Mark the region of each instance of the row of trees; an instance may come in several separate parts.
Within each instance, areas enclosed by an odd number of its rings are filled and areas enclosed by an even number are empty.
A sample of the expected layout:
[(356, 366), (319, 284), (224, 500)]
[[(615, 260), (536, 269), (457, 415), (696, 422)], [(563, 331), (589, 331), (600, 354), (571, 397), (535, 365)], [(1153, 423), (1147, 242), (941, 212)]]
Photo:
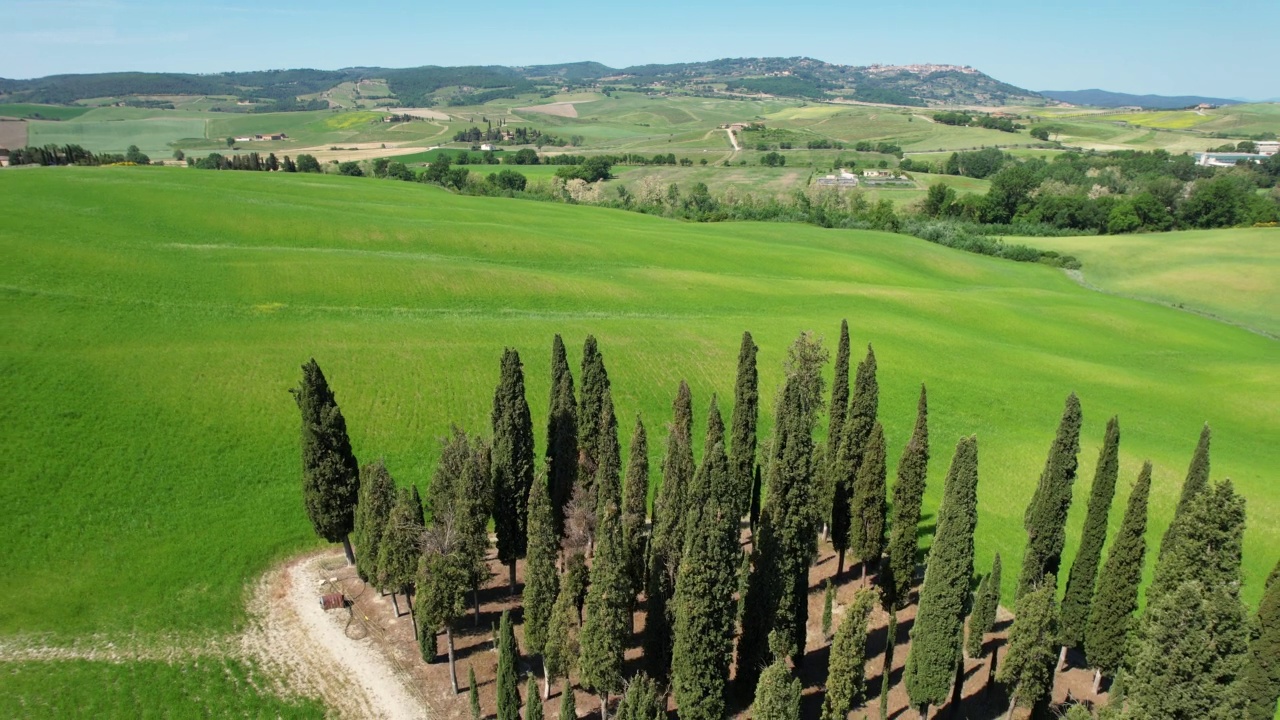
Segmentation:
[(126, 163), (141, 165), (150, 165), (150, 158), (135, 145), (129, 146), (124, 154), (112, 153), (94, 153), (76, 144), (59, 145), (50, 144), (42, 146), (28, 146), (11, 150), (0, 149), (0, 155), (8, 156), (10, 166), (25, 165), (58, 166), (70, 165), (93, 166)]
[[(650, 469), (646, 426), (637, 416), (625, 469), (607, 369), (594, 337), (587, 337), (576, 389), (562, 339), (554, 338), (543, 472), (535, 473), (535, 445), (519, 353), (504, 351), (487, 439), (455, 429), (445, 443), (423, 508), (412, 489), (397, 490), (381, 463), (357, 471), (340, 410), (313, 360), (295, 393), (303, 418), (304, 499), (318, 535), (343, 544), (362, 576), (387, 591), (411, 594), (424, 658), (434, 658), (437, 629), (446, 635), (454, 691), (452, 633), (488, 577), (486, 521), (493, 519), (497, 553), (515, 593), (517, 560), (525, 560), (524, 651), (541, 658), (544, 698), (556, 682), (575, 674), (583, 687), (599, 695), (606, 719), (610, 697), (628, 691), (618, 710), (626, 718), (635, 704), (665, 708), (667, 687), (684, 718), (718, 720), (754, 696), (755, 716), (795, 718), (800, 714), (797, 668), (806, 661), (809, 575), (823, 531), (840, 557), (835, 581), (843, 582), (846, 554), (860, 564), (863, 587), (836, 633), (827, 678), (824, 717), (837, 720), (866, 698), (864, 678), (867, 620), (875, 604), (895, 614), (910, 603), (918, 575), (918, 529), (929, 454), (927, 395), (921, 387), (915, 427), (899, 462), (892, 504), (887, 502), (886, 438), (878, 417), (877, 364), (871, 347), (852, 375), (848, 330), (844, 323), (837, 350), (825, 444), (815, 438), (827, 396), (822, 371), (829, 357), (820, 340), (803, 333), (790, 348), (775, 404), (773, 437), (757, 453), (758, 383), (755, 343), (745, 332), (740, 350), (733, 411), (726, 426), (715, 395), (710, 399), (701, 462), (693, 457), (693, 396), (683, 381), (677, 390), (652, 514), (646, 506)], [(1144, 466), (1105, 564), (1102, 557), (1118, 470), (1119, 423), (1111, 419), (1097, 464), (1083, 534), (1060, 604), (1056, 593), (1079, 448), (1080, 402), (1071, 395), (1025, 518), (1028, 539), (1017, 581), (1017, 613), (997, 679), (1008, 687), (1015, 707), (1046, 704), (1056, 668), (1075, 656), (1102, 676), (1122, 677), (1108, 707), (1113, 718), (1268, 718), (1280, 693), (1275, 584), (1252, 621), (1239, 598), (1243, 502), (1228, 482), (1209, 484), (1207, 426), (1193, 460), (1174, 520), (1162, 543), (1145, 615), (1136, 619), (1151, 472)], [(984, 658), (1000, 595), (1000, 558), (974, 594), (974, 536), (977, 520), (978, 441), (972, 436), (959, 441), (945, 480), (935, 536), (925, 566), (903, 681), (922, 718), (934, 707), (958, 702), (965, 657)], [(516, 718), (520, 699), (512, 659), (518, 652), (505, 617), (499, 652), (498, 718)], [(643, 635), (644, 677), (626, 682), (623, 659), (639, 609), (646, 613)], [(751, 549), (745, 555), (739, 544), (741, 518), (749, 518)]]

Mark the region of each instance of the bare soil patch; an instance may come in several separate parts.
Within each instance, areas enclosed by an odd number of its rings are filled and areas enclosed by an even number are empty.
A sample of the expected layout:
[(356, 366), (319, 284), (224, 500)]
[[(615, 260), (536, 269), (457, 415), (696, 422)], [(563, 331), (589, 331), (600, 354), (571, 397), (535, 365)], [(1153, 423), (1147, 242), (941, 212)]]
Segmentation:
[(526, 112), (536, 113), (569, 118), (577, 118), (578, 114), (574, 102), (558, 102), (544, 105), (517, 108), (516, 110)]
[(330, 149), (334, 146), (320, 146), (295, 149), (291, 154), (296, 158), (298, 154), (312, 154), (320, 163), (325, 163), (332, 159), (340, 162), (353, 161), (418, 153), (429, 148), (414, 146), (396, 146), (388, 144), (384, 147), (382, 143), (349, 143), (341, 146), (336, 150)]
[(0, 148), (14, 149), (26, 147), (28, 143), (28, 127), (26, 122), (20, 119), (0, 118)]

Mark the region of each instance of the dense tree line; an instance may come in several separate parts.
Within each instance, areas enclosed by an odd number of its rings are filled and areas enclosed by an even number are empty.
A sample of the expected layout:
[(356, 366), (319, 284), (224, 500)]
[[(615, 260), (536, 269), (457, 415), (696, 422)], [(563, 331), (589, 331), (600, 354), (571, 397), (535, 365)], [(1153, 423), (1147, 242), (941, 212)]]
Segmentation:
[(150, 158), (139, 150), (136, 145), (130, 145), (125, 154), (105, 153), (94, 153), (76, 144), (60, 145), (49, 144), (42, 146), (28, 146), (7, 151), (3, 154), (9, 155), (9, 164), (14, 166), (21, 165), (61, 166), (69, 165), (94, 166), (127, 163), (142, 165), (150, 164)]

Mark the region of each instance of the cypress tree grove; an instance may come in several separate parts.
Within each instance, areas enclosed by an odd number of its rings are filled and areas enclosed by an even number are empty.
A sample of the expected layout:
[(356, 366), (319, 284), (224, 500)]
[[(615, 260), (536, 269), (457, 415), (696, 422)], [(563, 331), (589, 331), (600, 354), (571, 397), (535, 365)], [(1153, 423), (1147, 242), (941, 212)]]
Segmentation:
[(510, 592), (515, 593), (517, 560), (526, 556), (528, 498), (534, 475), (533, 461), (534, 447), (531, 416), (525, 396), (523, 368), (517, 351), (508, 347), (503, 353), (500, 381), (495, 391), (492, 415), (492, 438), (491, 465), (493, 497), (493, 513), (499, 560), (508, 565)]
[(630, 623), (630, 584), (627, 574), (627, 555), (623, 541), (617, 500), (601, 492), (597, 547), (590, 573), (590, 579), (581, 638), (580, 678), (584, 687), (600, 695), (602, 720), (608, 720), (608, 696), (621, 690), (623, 659)]
[[(546, 646), (553, 608), (559, 589), (559, 577), (557, 571), (557, 559), (559, 547), (559, 537), (556, 533), (550, 497), (546, 483), (535, 481), (530, 493), (528, 552), (525, 571), (526, 581), (523, 597), (524, 617), (524, 637), (527, 653), (534, 655), (543, 655)], [(544, 680), (549, 686), (549, 681), (544, 671)]]
[(496, 720), (519, 720), (521, 703), (516, 670), (519, 654), (508, 610), (504, 610), (501, 616), (498, 644), (498, 662), (496, 682)]
[(594, 502), (593, 482), (599, 457), (599, 443), (605, 396), (610, 393), (610, 383), (603, 359), (594, 336), (588, 335), (584, 344), (581, 374), (581, 388), (577, 413), (577, 439), (578, 455), (577, 484), (588, 492), (586, 496), (590, 504)]
[(692, 404), (691, 393), (686, 383), (681, 381), (673, 406), (673, 417), (668, 436), (666, 453), (662, 465), (663, 482), (656, 497), (649, 550), (646, 585), (647, 611), (643, 645), (647, 669), (651, 676), (661, 683), (666, 681), (671, 666), (674, 616), (671, 606), (684, 538), (684, 513), (689, 507), (688, 496), (695, 471), (692, 449)]
[(632, 584), (630, 594), (632, 599), (643, 590), (645, 577), (645, 564), (647, 504), (649, 466), (646, 429), (638, 414), (630, 448), (624, 489), (622, 523), (623, 536), (628, 558), (628, 575)]
[(1247, 704), (1246, 717), (1250, 720), (1271, 720), (1275, 715), (1280, 694), (1280, 563), (1277, 563), (1267, 580), (1264, 593), (1255, 618), (1255, 628), (1256, 635), (1250, 645), (1249, 660), (1241, 680), (1241, 689)]
[(801, 697), (802, 687), (799, 679), (793, 676), (791, 670), (787, 665), (784, 657), (780, 655), (760, 674), (752, 708), (752, 717), (756, 720), (799, 720), (801, 709)]
[(927, 398), (926, 387), (922, 384), (918, 404), (917, 417), (912, 435), (902, 453), (893, 490), (892, 511), (888, 549), (889, 559), (887, 566), (889, 576), (882, 584), (894, 607), (902, 608), (908, 604), (914, 579), (918, 549), (918, 526), (925, 488), (929, 455)]
[(733, 481), (736, 487), (734, 510), (740, 518), (750, 511), (756, 454), (758, 411), (758, 377), (756, 365), (757, 348), (750, 333), (744, 331), (739, 354), (735, 387), (735, 396), (731, 422), (732, 439), (730, 451), (730, 461)]
[(775, 406), (774, 438), (770, 452), (770, 490), (753, 545), (753, 566), (744, 600), (743, 629), (738, 645), (737, 678), (744, 694), (752, 691), (767, 657), (768, 637), (776, 631), (788, 644), (794, 661), (802, 662), (806, 640), (808, 568), (816, 548), (817, 528), (813, 492), (813, 432), (823, 395), (821, 368), (828, 357), (820, 342), (805, 332), (789, 348), (786, 378)]
[(1119, 427), (1117, 418), (1113, 416), (1109, 421), (1094, 476), (1080, 547), (1071, 567), (1061, 607), (1060, 627), (1062, 648), (1058, 668), (1065, 664), (1067, 648), (1083, 648), (1097, 573), (1107, 532), (1107, 524), (1118, 472)]
[[(576, 598), (572, 589), (567, 582), (562, 582), (552, 612), (547, 639), (543, 650), (544, 682), (544, 699), (550, 698), (550, 688), (555, 680), (561, 678), (567, 679), (572, 671), (579, 651), (578, 640), (578, 611)], [(567, 688), (565, 693), (567, 703), (573, 694), (571, 688)]]
[(396, 484), (381, 459), (362, 468), (359, 490), (359, 499), (355, 513), (353, 531), (355, 543), (356, 566), (359, 577), (366, 582), (377, 577), (376, 567), (381, 538), (388, 518), (396, 497)]
[(908, 695), (913, 706), (918, 707), (922, 718), (927, 717), (929, 706), (946, 702), (961, 656), (962, 637), (970, 579), (973, 573), (974, 533), (977, 520), (978, 453), (976, 437), (971, 436), (959, 442), (944, 484), (944, 495), (938, 514), (937, 531), (930, 551), (915, 622), (911, 630), (911, 642), (904, 677)]
[(867, 637), (866, 627), (869, 614), (877, 593), (864, 590), (858, 594), (841, 623), (832, 645), (822, 715), (822, 720), (845, 720), (852, 709), (865, 699), (866, 690), (865, 673)]
[(1057, 577), (1065, 538), (1065, 527), (1072, 496), (1072, 486), (1076, 477), (1081, 419), (1080, 402), (1073, 392), (1068, 396), (1056, 435), (1037, 487), (1025, 514), (1024, 523), (1028, 537), (1017, 593), (1019, 598), (1039, 583), (1046, 573)]
[(642, 672), (627, 683), (626, 689), (617, 709), (615, 720), (666, 720), (666, 698), (659, 690), (657, 683)]
[(543, 720), (544, 716), (544, 710), (539, 696), (534, 677), (530, 675), (527, 682), (526, 691), (526, 710), (524, 720)]
[(303, 497), (307, 514), (317, 535), (329, 542), (341, 542), (349, 564), (355, 564), (355, 559), (348, 535), (353, 529), (359, 489), (359, 470), (348, 436), (344, 418), (324, 375), (313, 357), (302, 369), (303, 374), (299, 385), (291, 390), (301, 415), (301, 445)]
[(1209, 484), (1211, 431), (1207, 422), (1202, 428), (1197, 445), (1194, 451), (1180, 495), (1174, 516), (1161, 542), (1158, 559), (1163, 559), (1166, 549), (1174, 545), (1176, 541), (1175, 536), (1191, 502)]
[(1033, 587), (1018, 601), (1015, 619), (1009, 633), (1009, 648), (997, 674), (998, 681), (1012, 688), (1009, 717), (1013, 715), (1013, 709), (1019, 705), (1034, 707), (1048, 696), (1052, 690), (1054, 674), (1055, 644), (1057, 632), (1057, 610), (1054, 597), (1056, 590), (1054, 577), (1047, 573), (1042, 583)]
[(1000, 595), (1001, 573), (1001, 557), (997, 552), (995, 556), (991, 573), (983, 577), (978, 588), (973, 610), (969, 619), (967, 653), (970, 658), (979, 659), (984, 656), (984, 636), (993, 629), (997, 613)]
[(862, 578), (865, 585), (873, 564), (878, 564), (883, 553), (885, 541), (884, 535), (886, 511), (886, 457), (884, 432), (879, 422), (875, 422), (859, 467), (851, 501), (851, 509), (854, 520), (851, 527), (850, 543), (853, 553), (863, 564)]
[[(821, 484), (818, 500), (820, 510), (824, 513), (823, 520), (828, 522), (833, 542), (836, 530), (834, 526), (837, 514), (847, 513), (847, 494), (842, 504), (837, 497), (837, 487), (842, 476), (838, 466), (838, 456), (844, 437), (844, 427), (849, 407), (850, 344), (847, 320), (842, 319), (841, 328), (834, 368), (825, 458), (821, 473)], [(846, 533), (847, 538), (847, 517), (845, 517)]]
[[(420, 551), (419, 546), (424, 529), (420, 523), (420, 506), (415, 507), (412, 493), (406, 487), (397, 491), (397, 499), (388, 518), (381, 542), (377, 566), (379, 572), (376, 583), (378, 587), (391, 591), (394, 605), (396, 592), (407, 596), (413, 586), (418, 566)], [(398, 604), (395, 611), (399, 614)]]
[(1138, 605), (1138, 590), (1143, 570), (1148, 499), (1151, 481), (1151, 463), (1146, 461), (1130, 494), (1124, 516), (1098, 579), (1096, 592), (1090, 607), (1090, 615), (1085, 638), (1086, 656), (1091, 667), (1095, 669), (1094, 694), (1098, 693), (1103, 675), (1116, 676), (1127, 656), (1129, 631)]
[(546, 457), (551, 500), (557, 535), (563, 535), (564, 509), (570, 498), (577, 475), (577, 463), (578, 459), (576, 402), (574, 395), (574, 384), (564, 344), (560, 334), (555, 334), (553, 341), (551, 360), (551, 391), (547, 429), (547, 440)]

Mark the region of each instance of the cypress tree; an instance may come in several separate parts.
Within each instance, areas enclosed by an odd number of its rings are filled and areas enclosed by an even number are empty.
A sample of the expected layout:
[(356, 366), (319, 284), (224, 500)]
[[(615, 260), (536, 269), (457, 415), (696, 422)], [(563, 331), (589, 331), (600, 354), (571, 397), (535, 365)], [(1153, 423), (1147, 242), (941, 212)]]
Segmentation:
[(850, 405), (847, 422), (850, 426), (846, 436), (850, 445), (855, 471), (861, 467), (866, 449), (876, 421), (878, 409), (878, 382), (876, 377), (877, 365), (872, 345), (868, 344), (866, 357), (857, 366), (853, 395)]
[(684, 514), (690, 505), (689, 495), (695, 472), (692, 449), (692, 404), (691, 393), (686, 383), (681, 381), (673, 406), (673, 417), (668, 436), (666, 453), (662, 465), (663, 482), (656, 497), (649, 551), (646, 586), (647, 611), (643, 642), (646, 665), (651, 676), (660, 682), (665, 682), (670, 671), (674, 620), (672, 601), (684, 538)]
[(423, 500), (416, 485), (410, 485), (410, 489), (412, 502), (412, 506), (416, 511), (416, 519), (419, 525), (425, 526), (426, 522)]
[(557, 535), (563, 535), (564, 508), (569, 501), (577, 474), (578, 451), (577, 442), (577, 414), (573, 379), (567, 357), (565, 346), (560, 335), (556, 334), (553, 340), (551, 360), (551, 390), (547, 428), (547, 446), (545, 455), (548, 469), (547, 481), (550, 487), (550, 494)]
[[(380, 545), (377, 563), (378, 572), (377, 586), (391, 591), (394, 605), (396, 592), (407, 596), (414, 583), (420, 555), (419, 545), (424, 529), (419, 523), (420, 511), (415, 507), (411, 492), (406, 488), (400, 488), (397, 493), (396, 502), (389, 515)], [(400, 614), (398, 604), (395, 611)]]
[(530, 675), (527, 680), (526, 693), (526, 710), (524, 720), (543, 720), (544, 716), (544, 710), (539, 696), (534, 677)]
[(645, 577), (645, 561), (648, 483), (649, 466), (646, 429), (639, 415), (637, 416), (630, 449), (624, 489), (622, 527), (628, 558), (628, 573), (632, 586), (631, 598), (643, 590)]
[(534, 446), (531, 418), (525, 395), (523, 368), (517, 351), (508, 347), (502, 356), (500, 381), (495, 392), (492, 415), (493, 442), (491, 467), (493, 496), (493, 513), (499, 560), (508, 565), (510, 592), (515, 593), (517, 560), (526, 556), (528, 497), (534, 474), (533, 462)]
[(1065, 538), (1065, 526), (1072, 497), (1072, 486), (1076, 476), (1081, 422), (1081, 411), (1078, 397), (1073, 393), (1068, 396), (1054, 442), (1050, 449), (1043, 472), (1024, 517), (1028, 540), (1016, 594), (1019, 598), (1038, 584), (1046, 573), (1057, 577)]
[(396, 498), (395, 484), (382, 459), (362, 467), (359, 491), (359, 500), (356, 508), (353, 531), (355, 544), (357, 573), (363, 581), (368, 582), (377, 576), (376, 567), (381, 538), (388, 518)]
[(878, 563), (883, 553), (885, 541), (884, 535), (886, 511), (886, 455), (883, 429), (879, 422), (875, 422), (858, 470), (851, 500), (852, 517), (856, 518), (851, 527), (850, 545), (855, 555), (863, 564), (862, 578), (865, 584), (873, 565)]
[(487, 526), (491, 511), (492, 496), (491, 475), (491, 452), (488, 443), (480, 438), (474, 438), (470, 444), (468, 457), (457, 493), (457, 504), (455, 512), (460, 519), (461, 551), (465, 557), (470, 579), (474, 610), (474, 623), (478, 628), (480, 619), (479, 588), (488, 581), (491, 576), (487, 562), (487, 555), (490, 544)]
[(558, 716), (558, 720), (577, 720), (576, 705), (576, 698), (571, 689), (567, 689), (563, 698)]
[(866, 628), (875, 593), (863, 590), (855, 599), (842, 622), (832, 645), (822, 715), (823, 720), (845, 720), (852, 709), (865, 699), (866, 689), (865, 674), (867, 634)]
[(973, 610), (969, 621), (967, 654), (970, 658), (979, 659), (984, 656), (984, 636), (993, 629), (999, 604), (1001, 579), (1001, 559), (998, 552), (994, 559), (992, 571), (989, 575), (983, 577), (978, 588)]
[(886, 644), (882, 666), (881, 679), (881, 686), (879, 696), (879, 714), (880, 720), (888, 720), (888, 700), (891, 687), (891, 678), (894, 662), (895, 648), (897, 640), (897, 627), (896, 610), (890, 607), (888, 611), (889, 618), (886, 634)]
[(1108, 519), (1118, 473), (1119, 426), (1117, 418), (1113, 416), (1108, 422), (1103, 446), (1100, 452), (1091, 490), (1081, 543), (1071, 568), (1062, 602), (1060, 627), (1062, 648), (1059, 665), (1065, 660), (1067, 648), (1083, 648), (1086, 634), (1095, 581), (1106, 536)]
[(829, 578), (825, 583), (822, 617), (821, 622), (822, 635), (824, 640), (829, 640), (832, 636), (831, 634), (833, 606), (835, 593), (835, 587)]
[(1180, 524), (1192, 501), (1209, 484), (1211, 431), (1207, 422), (1202, 428), (1200, 436), (1192, 457), (1173, 518), (1162, 539), (1159, 552), (1158, 560), (1163, 559), (1167, 548), (1173, 546), (1176, 541), (1175, 536)]
[[(625, 555), (628, 547), (621, 533), (621, 516), (622, 498), (621, 475), (621, 450), (618, 435), (617, 423), (611, 395), (605, 394), (603, 401), (600, 433), (598, 439), (597, 464), (593, 485), (596, 491), (597, 528), (603, 520), (602, 515), (609, 506), (618, 514), (621, 547)], [(629, 566), (629, 556), (627, 556), (623, 566), (624, 574)]]
[(940, 705), (947, 700), (957, 665), (961, 660), (962, 633), (973, 568), (974, 534), (977, 518), (978, 453), (976, 437), (971, 436), (959, 442), (944, 484), (944, 496), (938, 514), (937, 531), (930, 551), (915, 622), (911, 630), (911, 642), (904, 678), (911, 703), (920, 709), (921, 718), (927, 717), (929, 705)]
[(499, 635), (497, 676), (496, 681), (496, 720), (519, 720), (521, 703), (516, 670), (519, 653), (508, 610), (504, 610), (501, 617)]
[(291, 390), (301, 415), (301, 445), (303, 497), (307, 514), (317, 535), (329, 542), (341, 542), (349, 565), (356, 562), (348, 536), (353, 529), (359, 489), (359, 470), (348, 436), (344, 417), (321, 369), (313, 358), (302, 367), (303, 375), (299, 385)]
[(730, 452), (730, 461), (733, 481), (736, 487), (734, 510), (740, 518), (750, 511), (753, 494), (753, 482), (756, 454), (758, 411), (758, 377), (756, 365), (757, 348), (750, 333), (744, 331), (738, 359), (734, 404), (731, 421), (732, 437)]
[(425, 503), (426, 514), (433, 518), (441, 512), (450, 512), (458, 497), (459, 489), (472, 457), (471, 441), (463, 430), (454, 425), (447, 436), (440, 439), (440, 456), (429, 483)]
[[(856, 482), (856, 470), (850, 442), (847, 437), (830, 441), (835, 443), (831, 448), (833, 459), (826, 469), (832, 478), (831, 502), (827, 505), (830, 509), (830, 541), (838, 556), (836, 575), (837, 580), (843, 573), (846, 553), (849, 549), (851, 540), (850, 533), (852, 523), (851, 508), (853, 488)], [(845, 424), (846, 430), (853, 426), (849, 424)]]
[(752, 710), (752, 717), (756, 720), (799, 720), (801, 709), (801, 697), (802, 687), (799, 679), (793, 676), (783, 657), (779, 656), (760, 674)]
[[(562, 678), (567, 679), (574, 668), (579, 649), (578, 644), (578, 616), (577, 603), (572, 589), (567, 582), (562, 582), (552, 612), (547, 639), (543, 649), (544, 682), (544, 699), (550, 698), (550, 689), (555, 680)], [(573, 694), (571, 688), (566, 688), (566, 703)]]
[(580, 679), (584, 687), (600, 695), (602, 720), (607, 720), (609, 695), (621, 690), (623, 659), (629, 627), (630, 601), (628, 595), (630, 585), (627, 575), (627, 556), (623, 541), (617, 500), (602, 492), (600, 496), (600, 523), (597, 530), (598, 541), (591, 571), (581, 638)]
[(569, 595), (573, 598), (574, 606), (579, 625), (582, 621), (582, 611), (590, 582), (590, 571), (586, 564), (585, 557), (580, 551), (571, 555), (566, 565), (566, 570), (563, 575), (561, 585), (568, 588)]
[(581, 388), (577, 413), (577, 437), (578, 457), (577, 484), (588, 491), (587, 500), (594, 502), (593, 483), (597, 465), (599, 461), (601, 422), (604, 411), (605, 396), (610, 393), (610, 382), (595, 337), (588, 334), (584, 345), (581, 374)]
[(754, 469), (752, 478), (751, 497), (749, 509), (749, 523), (752, 533), (752, 542), (754, 547), (755, 541), (755, 534), (759, 521), (762, 505), (762, 475), (760, 466), (756, 465)]
[(469, 703), (472, 720), (480, 720), (482, 715), (481, 705), (478, 692), (478, 688), (474, 671), (474, 664), (469, 667)]
[(1085, 641), (1086, 657), (1095, 670), (1094, 693), (1098, 692), (1103, 675), (1115, 676), (1126, 660), (1129, 630), (1138, 606), (1138, 590), (1142, 575), (1145, 551), (1145, 534), (1147, 522), (1147, 507), (1151, 481), (1151, 463), (1146, 461), (1130, 494), (1123, 519), (1098, 579), (1096, 593), (1091, 606)]
[(789, 348), (785, 380), (775, 406), (774, 438), (770, 452), (770, 493), (759, 523), (758, 537), (753, 538), (753, 567), (744, 601), (743, 631), (739, 640), (737, 676), (744, 693), (753, 690), (766, 659), (768, 637), (775, 632), (787, 642), (794, 661), (802, 663), (806, 639), (808, 568), (816, 550), (817, 530), (813, 491), (813, 432), (823, 395), (821, 368), (828, 357), (820, 342), (805, 332)]
[(1017, 706), (1035, 707), (1049, 695), (1053, 686), (1055, 651), (1055, 643), (1057, 632), (1057, 610), (1054, 598), (1056, 589), (1053, 575), (1046, 574), (1042, 584), (1032, 587), (1017, 603), (1016, 615), (1009, 636), (1009, 648), (997, 674), (998, 681), (1012, 688), (1009, 718)]
[(627, 683), (624, 695), (618, 705), (614, 720), (664, 720), (666, 716), (666, 698), (659, 690), (657, 683), (642, 672)]
[(416, 615), (421, 627), (419, 637), (420, 651), (424, 660), (430, 662), (436, 654), (436, 631), (443, 626), (446, 636), (451, 685), (454, 693), (458, 692), (453, 633), (455, 623), (467, 613), (466, 593), (470, 577), (465, 556), (449, 545), (451, 538), (442, 524), (436, 524), (428, 538), (428, 548), (421, 556), (418, 571), (418, 589), (415, 597)]
[(551, 502), (546, 484), (536, 480), (530, 491), (528, 553), (525, 572), (526, 580), (523, 596), (524, 618), (524, 639), (527, 653), (534, 655), (544, 654), (553, 608), (559, 589), (559, 578), (556, 565), (559, 547), (559, 538), (555, 531)]
[(829, 522), (832, 541), (836, 541), (836, 523), (842, 520), (845, 524), (845, 534), (847, 539), (847, 516), (838, 521), (837, 515), (847, 514), (847, 494), (843, 503), (838, 498), (838, 486), (843, 475), (840, 471), (838, 457), (844, 437), (844, 427), (849, 407), (850, 344), (847, 320), (842, 320), (839, 340), (834, 367), (825, 460), (821, 477), (821, 487), (819, 495), (819, 507), (824, 514), (823, 520)]
[(904, 449), (898, 466), (897, 477), (893, 490), (892, 515), (888, 548), (889, 560), (887, 564), (889, 581), (883, 584), (895, 607), (904, 608), (908, 603), (914, 578), (918, 551), (918, 527), (926, 481), (929, 456), (927, 399), (926, 388), (922, 383), (918, 404), (917, 417), (911, 438)]
[(1246, 717), (1250, 720), (1271, 720), (1275, 715), (1280, 694), (1280, 563), (1277, 563), (1267, 580), (1264, 593), (1255, 617), (1254, 628), (1256, 635), (1250, 645), (1249, 660), (1241, 680), (1241, 689), (1247, 704)]
[[(726, 694), (736, 618), (736, 602), (729, 589), (736, 585), (740, 557), (738, 523), (729, 504), (713, 497), (709, 502), (690, 507), (688, 533), (676, 584), (674, 640), (672, 673), (674, 691), (681, 719), (690, 720), (722, 720), (726, 715)], [(709, 448), (702, 467), (711, 467), (709, 481), (715, 484), (728, 476), (728, 465), (722, 438)]]

